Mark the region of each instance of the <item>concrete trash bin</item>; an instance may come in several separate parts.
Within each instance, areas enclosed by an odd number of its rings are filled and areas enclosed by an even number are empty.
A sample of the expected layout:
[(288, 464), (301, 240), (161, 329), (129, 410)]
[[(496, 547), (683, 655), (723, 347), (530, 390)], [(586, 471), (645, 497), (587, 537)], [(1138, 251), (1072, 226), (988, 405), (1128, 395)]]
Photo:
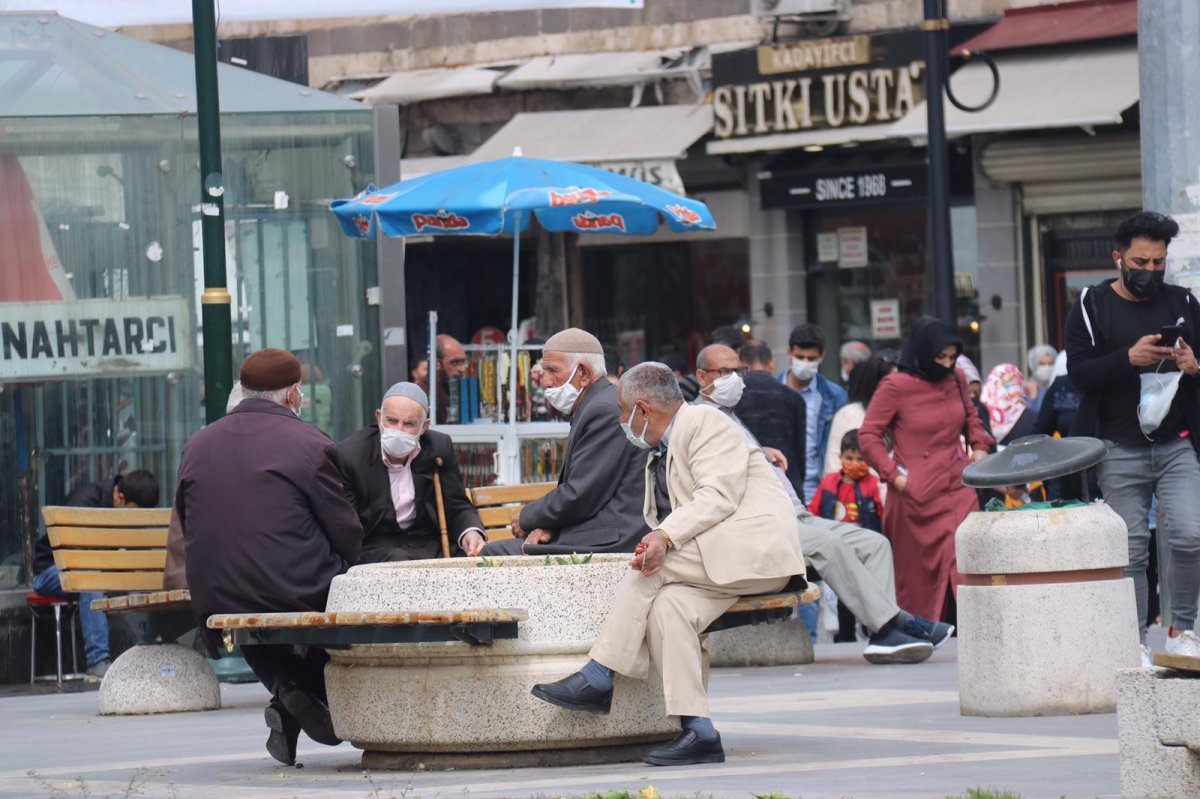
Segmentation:
[[(1134, 587), (1123, 571), (1128, 561), (1127, 530), (1122, 520), (1103, 502), (1017, 511), (971, 513), (956, 533), (957, 567), (965, 579), (958, 592), (958, 644), (960, 713), (970, 716), (1067, 715), (1115, 711), (1117, 670), (1140, 665)], [(998, 487), (1060, 477), (1099, 463), (1106, 451), (1102, 441), (1087, 438), (1055, 439), (1030, 435), (965, 470), (963, 483), (972, 487)]]

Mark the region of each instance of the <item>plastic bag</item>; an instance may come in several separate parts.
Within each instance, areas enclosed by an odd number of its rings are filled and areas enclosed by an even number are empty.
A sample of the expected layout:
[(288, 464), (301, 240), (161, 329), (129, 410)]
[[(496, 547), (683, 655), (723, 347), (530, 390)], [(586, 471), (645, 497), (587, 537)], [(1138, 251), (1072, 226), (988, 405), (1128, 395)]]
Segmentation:
[(1141, 380), (1140, 400), (1137, 411), (1139, 423), (1143, 433), (1149, 437), (1158, 428), (1169, 411), (1177, 391), (1182, 372), (1175, 371), (1167, 373), (1145, 373), (1140, 376)]

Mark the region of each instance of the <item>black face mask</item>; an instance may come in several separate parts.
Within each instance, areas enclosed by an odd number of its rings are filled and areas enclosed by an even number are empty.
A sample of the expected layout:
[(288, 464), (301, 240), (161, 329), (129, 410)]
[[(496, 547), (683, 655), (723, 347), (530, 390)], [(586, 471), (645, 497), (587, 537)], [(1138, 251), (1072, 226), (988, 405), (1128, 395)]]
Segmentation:
[(939, 381), (949, 376), (953, 369), (953, 366), (948, 367), (936, 361), (926, 365), (925, 371), (929, 380), (934, 381)]
[(1141, 300), (1149, 299), (1160, 291), (1164, 282), (1165, 270), (1131, 269), (1124, 265), (1123, 261), (1119, 261), (1122, 282), (1132, 296)]

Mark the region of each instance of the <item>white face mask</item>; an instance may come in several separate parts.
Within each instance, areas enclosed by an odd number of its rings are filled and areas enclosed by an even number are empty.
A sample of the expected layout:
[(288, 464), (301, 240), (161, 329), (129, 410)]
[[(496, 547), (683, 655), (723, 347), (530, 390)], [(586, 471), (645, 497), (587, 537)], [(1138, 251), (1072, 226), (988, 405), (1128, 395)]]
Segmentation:
[(809, 361), (793, 357), (791, 360), (790, 370), (794, 377), (801, 382), (811, 381), (817, 374), (819, 367), (819, 361)]
[(546, 399), (556, 410), (565, 415), (571, 414), (580, 393), (580, 389), (574, 386), (571, 382), (578, 368), (578, 364), (573, 370), (567, 381), (560, 386), (545, 389), (544, 394)]
[(843, 368), (840, 372), (841, 381), (844, 383), (848, 383), (849, 378), (850, 374), (847, 370)]
[(297, 404), (294, 408), (290, 408), (297, 417), (300, 417), (302, 412), (304, 396), (303, 391), (297, 388), (298, 399)]
[(1042, 384), (1049, 384), (1053, 378), (1054, 369), (1053, 365), (1039, 364), (1034, 371), (1036, 381)]
[(649, 418), (647, 418), (640, 434), (636, 436), (632, 431), (631, 423), (636, 413), (636, 405), (635, 405), (628, 420), (620, 423), (620, 426), (629, 442), (634, 446), (640, 449), (648, 449), (652, 446), (646, 441), (645, 436), (649, 423)]
[(734, 373), (720, 377), (711, 384), (711, 392), (706, 396), (713, 402), (725, 408), (732, 408), (737, 405), (741, 398), (744, 388), (744, 382), (740, 374)]
[(409, 456), (418, 445), (418, 436), (391, 428), (380, 428), (381, 449), (390, 460), (401, 460)]

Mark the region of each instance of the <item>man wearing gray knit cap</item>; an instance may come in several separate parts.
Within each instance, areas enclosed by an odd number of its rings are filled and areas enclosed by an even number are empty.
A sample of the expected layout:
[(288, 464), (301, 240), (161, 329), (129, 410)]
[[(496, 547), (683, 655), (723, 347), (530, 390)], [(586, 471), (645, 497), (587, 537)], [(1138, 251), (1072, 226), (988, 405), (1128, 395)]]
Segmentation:
[(530, 554), (534, 555), (597, 552), (631, 552), (648, 530), (643, 513), (644, 469), (648, 454), (629, 443), (622, 431), (616, 387), (607, 380), (603, 348), (596, 336), (577, 328), (569, 328), (549, 337), (543, 348), (541, 385), (550, 404), (570, 419), (571, 429), (557, 487), (512, 516), (513, 539), (492, 542), (482, 549), (485, 555)]
[(423, 389), (412, 382), (398, 382), (386, 391), (379, 409), (375, 410), (376, 424), (367, 426), (340, 443), (343, 477), (365, 532), (359, 563), (441, 558), (442, 551), (433, 479), (437, 458), (441, 458), (440, 477), (452, 555), (477, 555), (487, 540), (479, 515), (466, 495), (450, 436), (429, 429), (429, 400)]

